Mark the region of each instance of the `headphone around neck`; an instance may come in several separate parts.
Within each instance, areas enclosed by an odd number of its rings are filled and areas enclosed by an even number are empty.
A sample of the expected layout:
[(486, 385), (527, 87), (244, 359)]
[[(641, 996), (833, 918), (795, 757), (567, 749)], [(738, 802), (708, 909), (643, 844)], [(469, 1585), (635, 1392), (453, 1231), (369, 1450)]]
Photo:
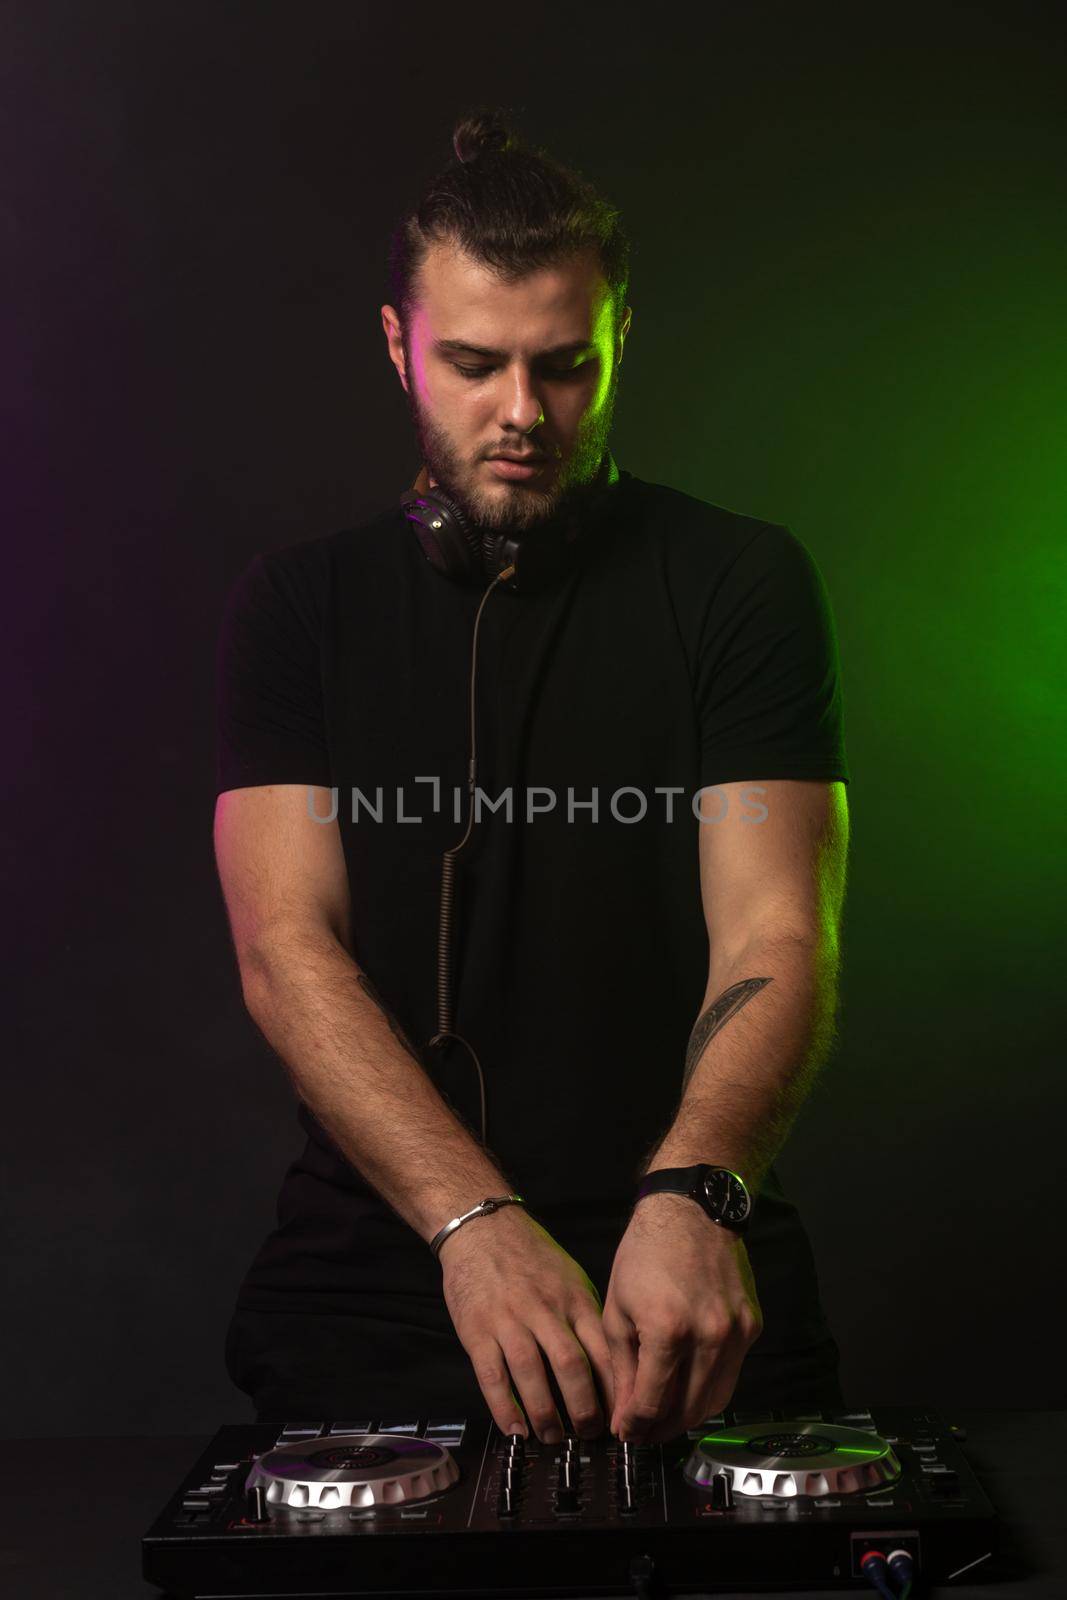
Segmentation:
[(606, 451), (600, 474), (579, 507), (529, 530), (492, 529), (473, 524), (455, 500), (438, 486), (430, 487), (427, 468), (423, 465), (413, 485), (400, 496), (400, 508), (412, 526), (424, 555), (435, 569), (454, 581), (482, 587), (512, 569), (496, 586), (523, 593), (548, 586), (570, 569), (581, 533), (600, 516), (620, 475), (610, 451)]

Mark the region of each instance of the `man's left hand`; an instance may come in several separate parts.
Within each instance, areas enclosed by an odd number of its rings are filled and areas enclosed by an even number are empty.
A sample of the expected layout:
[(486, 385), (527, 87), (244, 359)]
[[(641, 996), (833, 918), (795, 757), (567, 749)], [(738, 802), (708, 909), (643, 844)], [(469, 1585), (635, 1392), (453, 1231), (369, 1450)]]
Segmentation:
[(682, 1195), (659, 1194), (646, 1197), (637, 1205), (616, 1252), (601, 1322), (611, 1354), (615, 1391), (611, 1430), (619, 1439), (653, 1443), (667, 1441), (724, 1409), (732, 1398), (745, 1355), (762, 1330), (762, 1318), (747, 1252), (741, 1237), (711, 1220), (692, 1199)]

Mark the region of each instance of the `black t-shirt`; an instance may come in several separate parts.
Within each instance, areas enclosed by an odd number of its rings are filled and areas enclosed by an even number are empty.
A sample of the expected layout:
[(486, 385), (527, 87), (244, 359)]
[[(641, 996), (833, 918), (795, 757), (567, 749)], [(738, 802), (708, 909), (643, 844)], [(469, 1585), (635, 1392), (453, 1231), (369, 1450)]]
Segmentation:
[[(454, 1026), (475, 1048), (486, 1076), (489, 1146), (533, 1213), (576, 1257), (603, 1292), (643, 1159), (676, 1110), (687, 1041), (704, 996), (709, 952), (699, 881), (697, 791), (720, 783), (783, 778), (848, 781), (836, 644), (828, 596), (813, 558), (792, 532), (622, 472), (610, 491), (609, 509), (579, 541), (576, 562), (550, 589), (522, 595), (497, 587), (482, 612), (477, 667), (477, 783), (489, 801), (458, 859)], [(420, 1048), (436, 1032), (436, 950), (442, 854), (465, 834), (471, 638), (482, 590), (452, 582), (429, 565), (398, 505), (360, 526), (255, 557), (232, 590), (220, 639), (218, 790), (296, 782), (333, 788), (351, 889), (355, 959)], [(306, 1149), (284, 1177), (277, 1224), (250, 1268), (239, 1297), (250, 1308), (408, 1316), (419, 1297), (440, 1300), (440, 1267), (419, 1237), (375, 1193), (302, 1104)], [(808, 1239), (772, 1168), (759, 1195), (747, 1243), (766, 1324), (758, 1350), (813, 1344), (826, 1334)], [(456, 1046), (442, 1065), (437, 1051), (423, 1051), (426, 1068), (473, 1130), (479, 1126), (477, 1080), (467, 1053)]]

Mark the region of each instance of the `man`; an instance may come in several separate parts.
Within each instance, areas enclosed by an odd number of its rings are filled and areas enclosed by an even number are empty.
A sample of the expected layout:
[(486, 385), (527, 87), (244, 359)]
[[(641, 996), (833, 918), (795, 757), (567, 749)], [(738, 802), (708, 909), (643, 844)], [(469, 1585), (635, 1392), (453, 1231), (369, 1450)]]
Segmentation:
[[(291, 1073), (308, 1142), (281, 1189), (278, 1223), (242, 1285), (228, 1340), (228, 1369), (265, 1417), (365, 1415), (486, 1405), (500, 1428), (558, 1442), (564, 1429), (654, 1441), (669, 1438), (730, 1404), (841, 1407), (836, 1347), (823, 1316), (809, 1244), (772, 1165), (831, 1040), (848, 828), (840, 698), (830, 609), (814, 562), (792, 533), (619, 472), (607, 444), (631, 309), (625, 305), (626, 254), (618, 218), (576, 175), (518, 144), (491, 114), (459, 123), (455, 159), (393, 238), (393, 303), (381, 308), (389, 354), (408, 400), (423, 462), (416, 487), (446, 495), (481, 535), (580, 528), (554, 581), (530, 592), (448, 581), (428, 563), (399, 507), (363, 526), (256, 558), (233, 593), (222, 641), (217, 856), (248, 1010)], [(485, 1067), (489, 1139), (479, 1138), (471, 1059), (429, 1049), (441, 860), (464, 831), (451, 801), (469, 775), (470, 656), (475, 619), (481, 627), (474, 699), (480, 789), (518, 796), (518, 817), (483, 811), (460, 860), (457, 1018)], [(641, 1197), (643, 1173), (669, 1176)], [(484, 1197), (525, 1199), (479, 1212)]]

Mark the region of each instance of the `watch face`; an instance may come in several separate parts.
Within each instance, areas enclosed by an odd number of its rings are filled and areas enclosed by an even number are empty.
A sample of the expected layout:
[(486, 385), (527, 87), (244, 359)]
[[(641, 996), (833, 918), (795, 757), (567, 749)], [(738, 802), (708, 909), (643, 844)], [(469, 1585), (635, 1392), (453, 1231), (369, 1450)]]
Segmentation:
[(726, 1224), (740, 1224), (748, 1218), (751, 1208), (751, 1202), (743, 1185), (734, 1174), (723, 1168), (713, 1168), (705, 1174), (704, 1185), (706, 1197), (716, 1217)]

